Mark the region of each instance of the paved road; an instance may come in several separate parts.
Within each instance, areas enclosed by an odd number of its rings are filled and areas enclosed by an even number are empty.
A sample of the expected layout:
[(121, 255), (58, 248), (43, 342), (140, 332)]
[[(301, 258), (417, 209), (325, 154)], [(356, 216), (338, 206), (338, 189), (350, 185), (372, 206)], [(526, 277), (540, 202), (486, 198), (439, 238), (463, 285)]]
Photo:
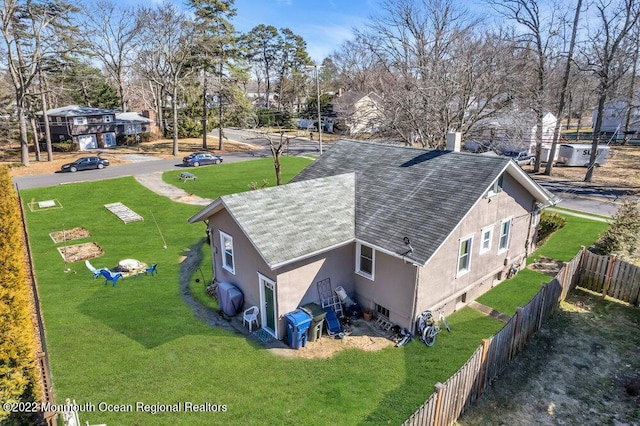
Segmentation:
[(632, 196), (633, 192), (626, 189), (605, 187), (601, 187), (592, 185), (587, 186), (582, 183), (569, 182), (545, 178), (538, 178), (533, 176), (540, 185), (561, 199), (558, 207), (581, 211), (588, 213), (606, 216), (613, 216), (617, 211), (623, 200), (628, 197)]
[[(174, 170), (182, 168), (181, 158), (165, 160), (155, 157), (147, 156), (145, 161), (136, 161), (127, 164), (116, 166), (110, 166), (100, 170), (89, 170), (72, 173), (53, 173), (13, 178), (19, 190), (26, 189), (89, 181), (94, 181), (129, 176)], [(256, 158), (247, 153), (232, 153), (224, 156), (224, 162), (228, 163), (247, 160)]]
[[(19, 189), (25, 189), (86, 181), (93, 181), (133, 175), (139, 175), (172, 170), (182, 167), (180, 158), (166, 160), (155, 157), (131, 155), (132, 163), (119, 166), (111, 166), (101, 170), (84, 171), (75, 173), (56, 173), (14, 178)], [(630, 195), (628, 190), (593, 186), (586, 186), (581, 183), (575, 183), (533, 176), (541, 185), (561, 199), (558, 207), (566, 208), (606, 216), (612, 216), (617, 210), (623, 199)], [(236, 141), (262, 146), (258, 151), (225, 154), (224, 159), (225, 163), (249, 160), (262, 157), (267, 158), (271, 157), (271, 153), (268, 147), (268, 140), (262, 135), (256, 132), (228, 128), (223, 131), (227, 138)], [(311, 140), (307, 137), (290, 138), (290, 143), (284, 155), (316, 155), (320, 152), (316, 134), (315, 140)], [(329, 150), (333, 143), (324, 141), (323, 146), (323, 151)], [(279, 135), (273, 135), (274, 140), (279, 141)]]
[[(102, 170), (90, 170), (73, 173), (54, 173), (13, 178), (19, 190), (88, 181), (93, 181), (173, 170), (183, 167), (181, 163), (182, 156), (167, 160), (151, 156), (137, 155), (128, 155), (126, 156), (132, 163), (116, 166), (109, 166)], [(270, 158), (271, 154), (266, 138), (255, 132), (232, 129), (225, 129), (224, 134), (229, 139), (261, 146), (264, 148), (256, 151), (224, 154), (224, 162), (229, 163), (249, 160), (257, 158)], [(284, 150), (284, 155), (298, 155), (313, 154), (318, 155), (318, 141), (312, 141), (302, 138), (291, 138), (288, 148)], [(329, 149), (330, 143), (323, 145), (325, 149)], [(213, 131), (213, 136), (217, 135), (217, 131)]]

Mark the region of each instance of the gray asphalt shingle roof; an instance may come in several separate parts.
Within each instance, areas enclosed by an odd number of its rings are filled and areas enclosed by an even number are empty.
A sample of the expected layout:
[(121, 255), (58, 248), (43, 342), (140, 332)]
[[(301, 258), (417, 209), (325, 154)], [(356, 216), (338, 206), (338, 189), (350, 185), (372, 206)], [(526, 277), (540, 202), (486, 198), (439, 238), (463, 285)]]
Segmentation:
[(323, 251), (330, 247), (347, 243), (354, 240), (355, 208), (355, 175), (351, 173), (317, 179), (280, 186), (228, 195), (221, 197), (221, 201), (269, 266), (275, 268), (284, 263)]
[(111, 114), (115, 114), (117, 111), (109, 109), (97, 108), (75, 105), (71, 105), (53, 109), (47, 110), (47, 115), (50, 116), (70, 117), (81, 116), (102, 115)]
[(341, 173), (354, 172), (356, 177), (356, 203), (355, 234), (358, 239), (397, 254), (403, 254), (408, 250), (402, 238), (409, 237), (413, 251), (405, 257), (424, 265), (477, 201), (508, 166), (510, 159), (502, 157), (491, 158), (467, 153), (444, 151), (427, 151), (420, 149), (343, 140), (338, 142), (319, 159), (296, 176), (292, 182), (302, 182)]
[[(501, 174), (506, 171), (541, 203), (553, 203), (552, 197), (507, 157), (492, 157), (460, 152), (436, 151), (355, 141), (342, 140), (301, 172), (287, 185), (223, 196), (189, 219), (191, 223), (204, 220), (225, 207), (269, 266), (274, 269), (283, 265), (358, 239), (375, 247), (401, 256), (418, 264), (425, 264)], [(409, 253), (404, 237), (409, 238), (413, 250)]]

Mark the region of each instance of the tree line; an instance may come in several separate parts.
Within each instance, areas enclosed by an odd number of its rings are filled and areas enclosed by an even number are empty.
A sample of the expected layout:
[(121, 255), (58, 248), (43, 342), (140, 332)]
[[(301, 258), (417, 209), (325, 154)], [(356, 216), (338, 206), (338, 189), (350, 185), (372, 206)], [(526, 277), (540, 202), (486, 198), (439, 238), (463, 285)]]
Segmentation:
[[(444, 145), (447, 132), (455, 130), (470, 138), (494, 119), (512, 121), (510, 140), (523, 142), (529, 140), (531, 127), (535, 125), (536, 171), (540, 168), (543, 118), (548, 111), (563, 119), (565, 125), (589, 125), (585, 118), (596, 105), (599, 112), (593, 133), (592, 165), (601, 136), (601, 116), (608, 100), (622, 97), (635, 107), (636, 64), (638, 55), (640, 0), (572, 0), (481, 0), (482, 11), (472, 10), (461, 0), (379, 0), (366, 25), (354, 30), (354, 35), (319, 64), (311, 62), (304, 39), (289, 29), (261, 23), (246, 33), (239, 33), (232, 24), (236, 11), (233, 0), (188, 0), (184, 8), (168, 1), (152, 6), (125, 7), (111, 0), (93, 0), (78, 7), (68, 0), (5, 0), (0, 11), (4, 44), (5, 82), (0, 88), (0, 105), (17, 123), (23, 163), (28, 164), (29, 134), (37, 135), (36, 112), (73, 102), (96, 107), (154, 110), (161, 130), (174, 138), (173, 151), (177, 156), (179, 136), (201, 134), (206, 149), (206, 132), (219, 127), (219, 148), (223, 148), (222, 125), (256, 127), (277, 115), (288, 118), (313, 111), (314, 68), (315, 64), (324, 105), (340, 90), (378, 94), (384, 117), (381, 136), (411, 145), (438, 148)], [(47, 158), (52, 159), (50, 142), (47, 138)], [(584, 180), (590, 180), (594, 169), (590, 166)], [(551, 174), (552, 163), (548, 163), (545, 172)], [(558, 126), (553, 140), (560, 138)]]

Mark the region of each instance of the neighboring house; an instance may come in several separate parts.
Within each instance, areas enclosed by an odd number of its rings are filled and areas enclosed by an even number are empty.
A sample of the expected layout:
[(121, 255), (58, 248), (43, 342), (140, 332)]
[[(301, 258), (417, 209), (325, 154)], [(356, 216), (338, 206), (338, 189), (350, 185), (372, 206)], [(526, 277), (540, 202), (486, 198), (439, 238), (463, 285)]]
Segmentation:
[[(150, 120), (136, 113), (120, 113), (114, 110), (87, 107), (75, 105), (62, 107), (48, 110), (47, 113), (52, 142), (71, 141), (77, 144), (79, 150), (83, 150), (116, 146), (118, 136), (139, 134), (149, 130)], [(44, 121), (41, 117), (40, 124), (41, 131), (44, 132)]]
[[(628, 99), (622, 98), (618, 98), (605, 103), (601, 127), (601, 132), (610, 134), (613, 139), (621, 141), (627, 136), (627, 138), (637, 139), (636, 133), (640, 130), (640, 108), (638, 101), (630, 103)], [(592, 124), (594, 128), (598, 112), (597, 107), (594, 107), (592, 115)], [(629, 115), (629, 124), (627, 129), (627, 115)], [(628, 133), (625, 135), (625, 128)]]
[[(536, 131), (535, 115), (531, 112), (508, 111), (510, 112), (503, 112), (498, 116), (479, 120), (466, 135), (468, 142), (464, 144), (466, 150), (477, 152), (490, 150), (503, 151), (528, 150), (535, 154)], [(554, 128), (557, 120), (554, 114), (547, 112), (543, 117), (542, 138), (543, 148), (552, 144)]]
[(363, 134), (373, 134), (378, 132), (384, 124), (384, 115), (382, 111), (382, 99), (376, 93), (347, 92), (333, 100), (333, 110), (341, 124), (347, 129), (348, 134), (352, 135)]
[[(116, 113), (117, 136), (133, 136), (145, 133), (150, 133), (155, 123), (148, 117), (136, 112), (128, 112), (124, 113)], [(148, 114), (148, 110), (144, 112)]]
[(189, 223), (204, 222), (210, 235), (212, 260), (217, 281), (234, 283), (244, 294), (245, 306), (260, 306), (261, 327), (279, 339), (286, 337), (285, 314), (309, 302), (321, 303), (317, 283), (329, 278), (333, 287), (342, 286), (362, 307), (371, 309), (394, 324), (411, 329), (417, 316), (426, 309), (442, 308), (450, 312), (471, 301), (502, 280), (513, 265), (521, 265), (526, 256), (533, 250), (540, 209), (552, 203), (550, 196), (512, 161), (504, 157), (492, 157), (449, 151), (433, 151), (382, 144), (341, 140), (286, 185), (223, 196), (190, 218)]

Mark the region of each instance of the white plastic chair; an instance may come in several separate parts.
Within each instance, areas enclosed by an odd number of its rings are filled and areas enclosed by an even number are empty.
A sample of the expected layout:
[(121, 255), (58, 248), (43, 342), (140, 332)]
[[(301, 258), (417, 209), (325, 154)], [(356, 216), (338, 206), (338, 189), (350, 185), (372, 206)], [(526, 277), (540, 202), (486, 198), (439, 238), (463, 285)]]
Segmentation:
[(257, 306), (251, 306), (250, 308), (246, 309), (243, 313), (243, 327), (248, 321), (249, 327), (249, 331), (252, 332), (252, 325), (254, 321), (257, 327), (258, 325), (259, 327), (258, 320), (258, 316), (259, 310)]

